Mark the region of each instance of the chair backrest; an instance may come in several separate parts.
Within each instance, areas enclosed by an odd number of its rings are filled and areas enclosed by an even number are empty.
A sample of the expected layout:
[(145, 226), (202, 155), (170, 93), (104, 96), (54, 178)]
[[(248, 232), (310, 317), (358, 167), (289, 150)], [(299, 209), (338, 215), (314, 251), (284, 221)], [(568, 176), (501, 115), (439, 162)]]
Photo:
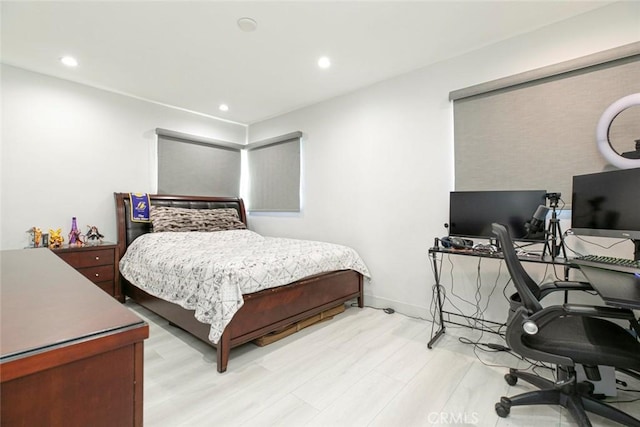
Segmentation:
[(492, 230), (499, 240), (505, 262), (517, 292), (523, 305), (527, 310), (531, 314), (541, 310), (543, 306), (539, 303), (540, 295), (540, 290), (535, 281), (531, 278), (523, 267), (517, 255), (511, 238), (507, 229), (504, 225), (493, 223)]

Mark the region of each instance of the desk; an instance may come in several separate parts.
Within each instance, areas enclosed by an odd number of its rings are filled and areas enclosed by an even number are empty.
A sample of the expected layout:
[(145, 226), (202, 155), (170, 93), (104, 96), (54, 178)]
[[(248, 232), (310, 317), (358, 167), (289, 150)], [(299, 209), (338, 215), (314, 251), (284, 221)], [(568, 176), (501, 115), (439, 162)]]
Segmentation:
[(0, 251), (1, 282), (0, 315), (0, 425), (77, 426), (142, 426), (143, 359), (143, 340), (148, 337), (148, 325), (136, 315), (97, 287), (47, 248)]
[(640, 278), (637, 274), (621, 272), (607, 269), (580, 265), (580, 269), (591, 285), (602, 298), (606, 304), (623, 308), (640, 310)]
[[(480, 251), (469, 249), (456, 249), (448, 248), (434, 247), (429, 249), (429, 254), (432, 260), (434, 276), (436, 288), (436, 305), (438, 312), (440, 323), (440, 328), (431, 338), (428, 344), (430, 350), (435, 342), (445, 331), (445, 322), (453, 323), (444, 319), (443, 300), (442, 294), (440, 290), (440, 276), (438, 268), (437, 259), (438, 254), (469, 256), (500, 260), (504, 258), (500, 252), (493, 253), (486, 251)], [(568, 281), (569, 268), (573, 266), (568, 260), (559, 257), (553, 258), (548, 255), (544, 257), (538, 256), (520, 256), (519, 259), (524, 262), (540, 263), (545, 264), (559, 265), (564, 267), (564, 278)], [(446, 313), (450, 314), (458, 315), (454, 313)], [(490, 323), (496, 323), (494, 322), (484, 321)]]

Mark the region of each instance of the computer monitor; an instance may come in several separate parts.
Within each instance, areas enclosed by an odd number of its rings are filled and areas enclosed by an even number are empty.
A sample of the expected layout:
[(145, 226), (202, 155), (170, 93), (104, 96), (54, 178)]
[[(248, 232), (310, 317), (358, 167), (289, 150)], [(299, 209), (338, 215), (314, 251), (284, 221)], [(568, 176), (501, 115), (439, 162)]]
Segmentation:
[(636, 168), (573, 176), (572, 203), (572, 233), (579, 235), (583, 235), (633, 239), (640, 240), (640, 168)]
[(455, 191), (450, 193), (450, 204), (449, 235), (463, 237), (491, 239), (495, 237), (492, 232), (491, 224), (495, 222), (506, 226), (513, 240), (522, 241), (545, 241), (544, 233), (538, 233), (534, 235), (529, 235), (525, 226), (527, 222), (531, 220), (538, 206), (546, 204), (546, 190), (528, 190), (512, 191), (506, 190), (504, 191)]

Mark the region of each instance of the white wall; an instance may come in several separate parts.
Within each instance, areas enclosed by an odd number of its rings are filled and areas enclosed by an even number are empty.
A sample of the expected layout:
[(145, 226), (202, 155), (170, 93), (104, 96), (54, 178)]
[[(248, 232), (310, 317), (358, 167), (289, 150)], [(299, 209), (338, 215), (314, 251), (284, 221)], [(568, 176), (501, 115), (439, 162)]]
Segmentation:
[(205, 117), (59, 79), (4, 65), (2, 69), (2, 132), (1, 171), (1, 225), (0, 248), (5, 249), (21, 248), (27, 244), (26, 230), (36, 225), (46, 232), (50, 228), (62, 228), (64, 237), (70, 231), (71, 217), (76, 216), (82, 231), (88, 225), (96, 225), (109, 241), (116, 241), (114, 192), (156, 192), (156, 143), (155, 128), (159, 127), (239, 143), (245, 143), (246, 133), (245, 126)]
[[(250, 126), (250, 142), (298, 130), (303, 131), (303, 212), (299, 215), (250, 215), (250, 227), (264, 234), (316, 239), (347, 244), (357, 249), (370, 267), (374, 280), (366, 285), (367, 303), (390, 306), (409, 314), (427, 316), (433, 277), (426, 253), (434, 237), (447, 234), (443, 226), (448, 217), (448, 192), (453, 189), (453, 144), (452, 107), (448, 100), (448, 91), (567, 60), (640, 40), (640, 2), (624, 2), (404, 75), (341, 97)], [(0, 247), (4, 249), (21, 248), (26, 242), (25, 230), (35, 225), (44, 229), (61, 227), (68, 233), (72, 216), (77, 216), (80, 225), (97, 224), (109, 240), (116, 240), (113, 191), (155, 191), (155, 127), (161, 127), (243, 144), (246, 128), (7, 66), (2, 66), (2, 119)], [(453, 273), (457, 291), (468, 300), (473, 300), (476, 261), (457, 256)], [(483, 261), (483, 294), (487, 296), (496, 279), (497, 266)], [(498, 298), (495, 311), (497, 317), (504, 315), (504, 306)], [(449, 282), (451, 264), (445, 259), (443, 270)], [(503, 271), (498, 281), (501, 288), (507, 280)]]
[[(302, 214), (292, 217), (250, 215), (250, 224), (257, 231), (267, 235), (282, 235), (332, 241), (349, 245), (357, 249), (371, 270), (373, 280), (366, 285), (367, 303), (379, 306), (390, 306), (409, 314), (428, 317), (433, 278), (427, 255), (434, 238), (446, 234), (443, 224), (448, 219), (448, 192), (453, 189), (453, 142), (452, 105), (448, 100), (449, 91), (568, 60), (640, 40), (640, 4), (628, 2), (610, 6), (578, 17), (372, 86), (362, 90), (249, 126), (249, 142), (297, 130), (303, 131), (303, 192), (304, 204)], [(455, 267), (453, 271), (458, 292), (467, 300), (474, 300), (477, 260), (454, 256)], [(488, 295), (497, 278), (497, 262), (483, 261), (483, 295)], [(498, 319), (504, 318), (504, 304), (499, 299), (492, 317)], [(444, 280), (450, 282), (450, 264), (444, 259)], [(501, 293), (507, 278), (504, 270), (495, 294)], [(473, 312), (473, 308), (459, 299), (459, 305)]]
[(435, 235), (445, 235), (444, 225), (448, 215), (448, 192), (451, 188), (453, 169), (453, 148), (448, 139), (452, 125), (452, 114), (447, 100), (448, 90), (440, 84), (445, 77), (436, 70), (429, 70), (378, 84), (370, 88), (255, 125), (250, 126), (250, 141), (295, 130), (303, 130), (303, 212), (297, 217), (277, 217), (250, 215), (250, 225), (263, 234), (309, 238), (346, 244), (356, 248), (368, 265), (374, 278), (366, 292), (382, 299), (421, 305), (427, 301), (428, 286), (425, 281), (428, 274), (427, 251)]

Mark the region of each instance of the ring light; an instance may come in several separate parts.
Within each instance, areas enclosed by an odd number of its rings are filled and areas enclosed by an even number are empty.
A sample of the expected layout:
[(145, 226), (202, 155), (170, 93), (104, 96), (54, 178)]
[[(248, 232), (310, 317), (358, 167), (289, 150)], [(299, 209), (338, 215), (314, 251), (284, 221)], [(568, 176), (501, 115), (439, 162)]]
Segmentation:
[(614, 119), (622, 112), (628, 108), (636, 105), (640, 105), (640, 93), (636, 93), (624, 97), (611, 104), (604, 112), (598, 122), (596, 132), (596, 138), (598, 149), (608, 162), (621, 169), (630, 169), (640, 167), (640, 159), (630, 159), (622, 156), (613, 149), (609, 140), (609, 130)]

